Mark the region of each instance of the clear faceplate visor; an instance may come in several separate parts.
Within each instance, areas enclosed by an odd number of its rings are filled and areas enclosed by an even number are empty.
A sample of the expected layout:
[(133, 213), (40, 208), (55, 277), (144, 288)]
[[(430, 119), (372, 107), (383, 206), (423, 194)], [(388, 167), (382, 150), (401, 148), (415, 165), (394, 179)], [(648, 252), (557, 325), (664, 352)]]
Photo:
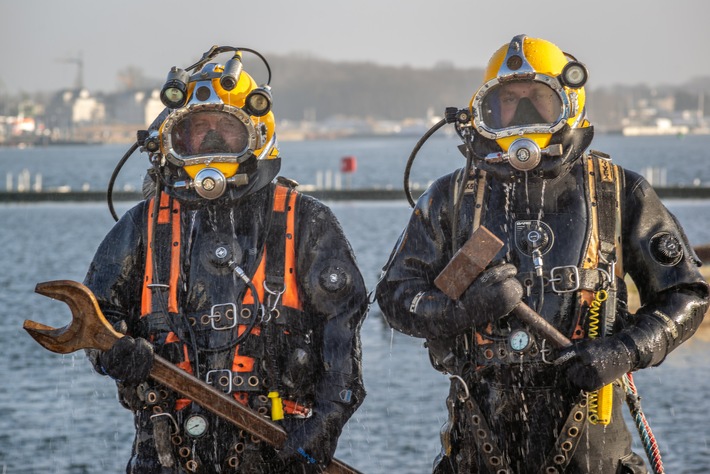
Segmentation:
[(194, 105), (177, 112), (169, 118), (164, 127), (163, 134), (167, 151), (173, 160), (180, 161), (182, 166), (214, 162), (226, 162), (239, 163), (248, 158), (250, 154), (258, 145), (255, 129), (248, 115), (238, 108), (225, 106)]
[(472, 107), (474, 111), (474, 122), (479, 132), (490, 138), (499, 138), (512, 135), (531, 133), (553, 133), (561, 128), (568, 117), (569, 109), (567, 97), (553, 88), (548, 83), (540, 81), (536, 79), (504, 81), (506, 82), (491, 81), (481, 88), (472, 101)]

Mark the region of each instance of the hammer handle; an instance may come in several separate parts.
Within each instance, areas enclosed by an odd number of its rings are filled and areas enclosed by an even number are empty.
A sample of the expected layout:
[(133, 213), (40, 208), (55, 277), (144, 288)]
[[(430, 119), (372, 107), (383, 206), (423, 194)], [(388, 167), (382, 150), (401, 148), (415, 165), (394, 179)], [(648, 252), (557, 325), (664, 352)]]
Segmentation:
[(557, 348), (564, 348), (573, 344), (569, 339), (546, 320), (526, 304), (521, 301), (514, 309), (512, 313), (522, 321), (524, 322), (534, 330), (543, 335), (553, 343)]

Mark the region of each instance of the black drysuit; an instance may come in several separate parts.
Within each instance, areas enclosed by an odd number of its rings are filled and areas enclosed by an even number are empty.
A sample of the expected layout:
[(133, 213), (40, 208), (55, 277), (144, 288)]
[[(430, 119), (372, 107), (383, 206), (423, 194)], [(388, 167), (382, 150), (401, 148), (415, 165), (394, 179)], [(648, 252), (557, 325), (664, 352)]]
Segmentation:
[[(118, 382), (121, 401), (135, 413), (136, 438), (128, 472), (184, 472), (187, 463), (198, 472), (319, 472), (332, 458), (342, 427), (364, 399), (359, 331), (368, 307), (366, 290), (351, 248), (331, 210), (307, 195), (297, 194), (292, 232), (287, 232), (286, 217), (274, 218), (275, 183), (243, 197), (184, 201), (172, 219), (179, 219), (179, 238), (172, 234), (173, 224), (156, 228), (152, 261), (158, 283), (176, 285), (177, 311), (168, 307), (169, 290), (154, 286), (150, 314), (141, 309), (148, 237), (149, 201), (141, 202), (122, 217), (99, 247), (84, 282), (95, 294), (104, 313), (111, 323), (125, 321), (129, 336), (146, 338), (155, 346), (155, 352), (196, 375), (268, 417), (271, 401), (267, 393), (276, 389), (284, 400), (285, 418), (279, 421), (289, 436), (281, 456), (288, 466), (277, 463), (275, 449), (151, 381), (136, 386)], [(235, 271), (237, 265), (252, 281), (267, 246), (262, 311), (245, 298), (249, 286)], [(289, 303), (279, 293), (289, 276), (283, 276), (286, 240), (295, 245), (295, 264), (286, 272), (295, 272), (295, 289), (301, 306)], [(185, 428), (186, 420), (196, 413), (206, 418), (208, 427), (205, 435), (191, 436)], [(179, 240), (180, 251), (178, 268), (170, 270), (171, 248)], [(168, 413), (170, 417), (153, 417), (157, 413)]]

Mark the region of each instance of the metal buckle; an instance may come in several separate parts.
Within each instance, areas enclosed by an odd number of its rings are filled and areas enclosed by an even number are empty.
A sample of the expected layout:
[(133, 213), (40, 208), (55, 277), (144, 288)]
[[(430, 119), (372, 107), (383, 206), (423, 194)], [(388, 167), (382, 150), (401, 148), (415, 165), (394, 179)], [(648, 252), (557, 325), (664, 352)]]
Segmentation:
[[(226, 393), (231, 393), (233, 389), (233, 372), (228, 369), (214, 369), (207, 372), (205, 379), (206, 383), (216, 388), (220, 388)], [(229, 383), (225, 384), (221, 383), (225, 376), (223, 375), (217, 378), (216, 385), (212, 379), (214, 374), (222, 374), (220, 373), (226, 374)]]
[[(232, 303), (226, 303), (222, 304), (217, 304), (212, 306), (210, 314), (208, 317), (210, 319), (211, 327), (215, 330), (221, 331), (222, 330), (228, 330), (234, 328), (238, 323), (238, 319), (236, 316), (237, 311), (236, 304)], [(216, 320), (221, 320), (223, 317), (228, 320), (231, 318), (228, 315), (230, 309), (232, 314), (232, 324), (229, 326), (218, 326), (215, 324)], [(223, 307), (226, 308), (223, 313), (218, 312), (218, 310)]]
[[(552, 289), (556, 293), (565, 293), (574, 292), (580, 289), (580, 278), (579, 269), (575, 266), (569, 265), (567, 266), (561, 266), (555, 267), (550, 270), (550, 282)], [(557, 287), (556, 282), (563, 282), (563, 274), (557, 277), (555, 275), (556, 272), (562, 272), (567, 269), (571, 269), (574, 277), (574, 286), (570, 289), (562, 289)]]

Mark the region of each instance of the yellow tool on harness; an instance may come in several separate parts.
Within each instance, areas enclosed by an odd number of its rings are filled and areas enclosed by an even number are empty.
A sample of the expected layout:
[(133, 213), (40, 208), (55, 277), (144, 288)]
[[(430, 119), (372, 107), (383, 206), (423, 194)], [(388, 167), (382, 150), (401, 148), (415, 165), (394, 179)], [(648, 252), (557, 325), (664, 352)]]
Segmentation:
[(268, 396), (271, 400), (271, 420), (277, 421), (283, 419), (284, 415), (283, 402), (278, 392), (276, 391), (272, 391), (268, 393)]

